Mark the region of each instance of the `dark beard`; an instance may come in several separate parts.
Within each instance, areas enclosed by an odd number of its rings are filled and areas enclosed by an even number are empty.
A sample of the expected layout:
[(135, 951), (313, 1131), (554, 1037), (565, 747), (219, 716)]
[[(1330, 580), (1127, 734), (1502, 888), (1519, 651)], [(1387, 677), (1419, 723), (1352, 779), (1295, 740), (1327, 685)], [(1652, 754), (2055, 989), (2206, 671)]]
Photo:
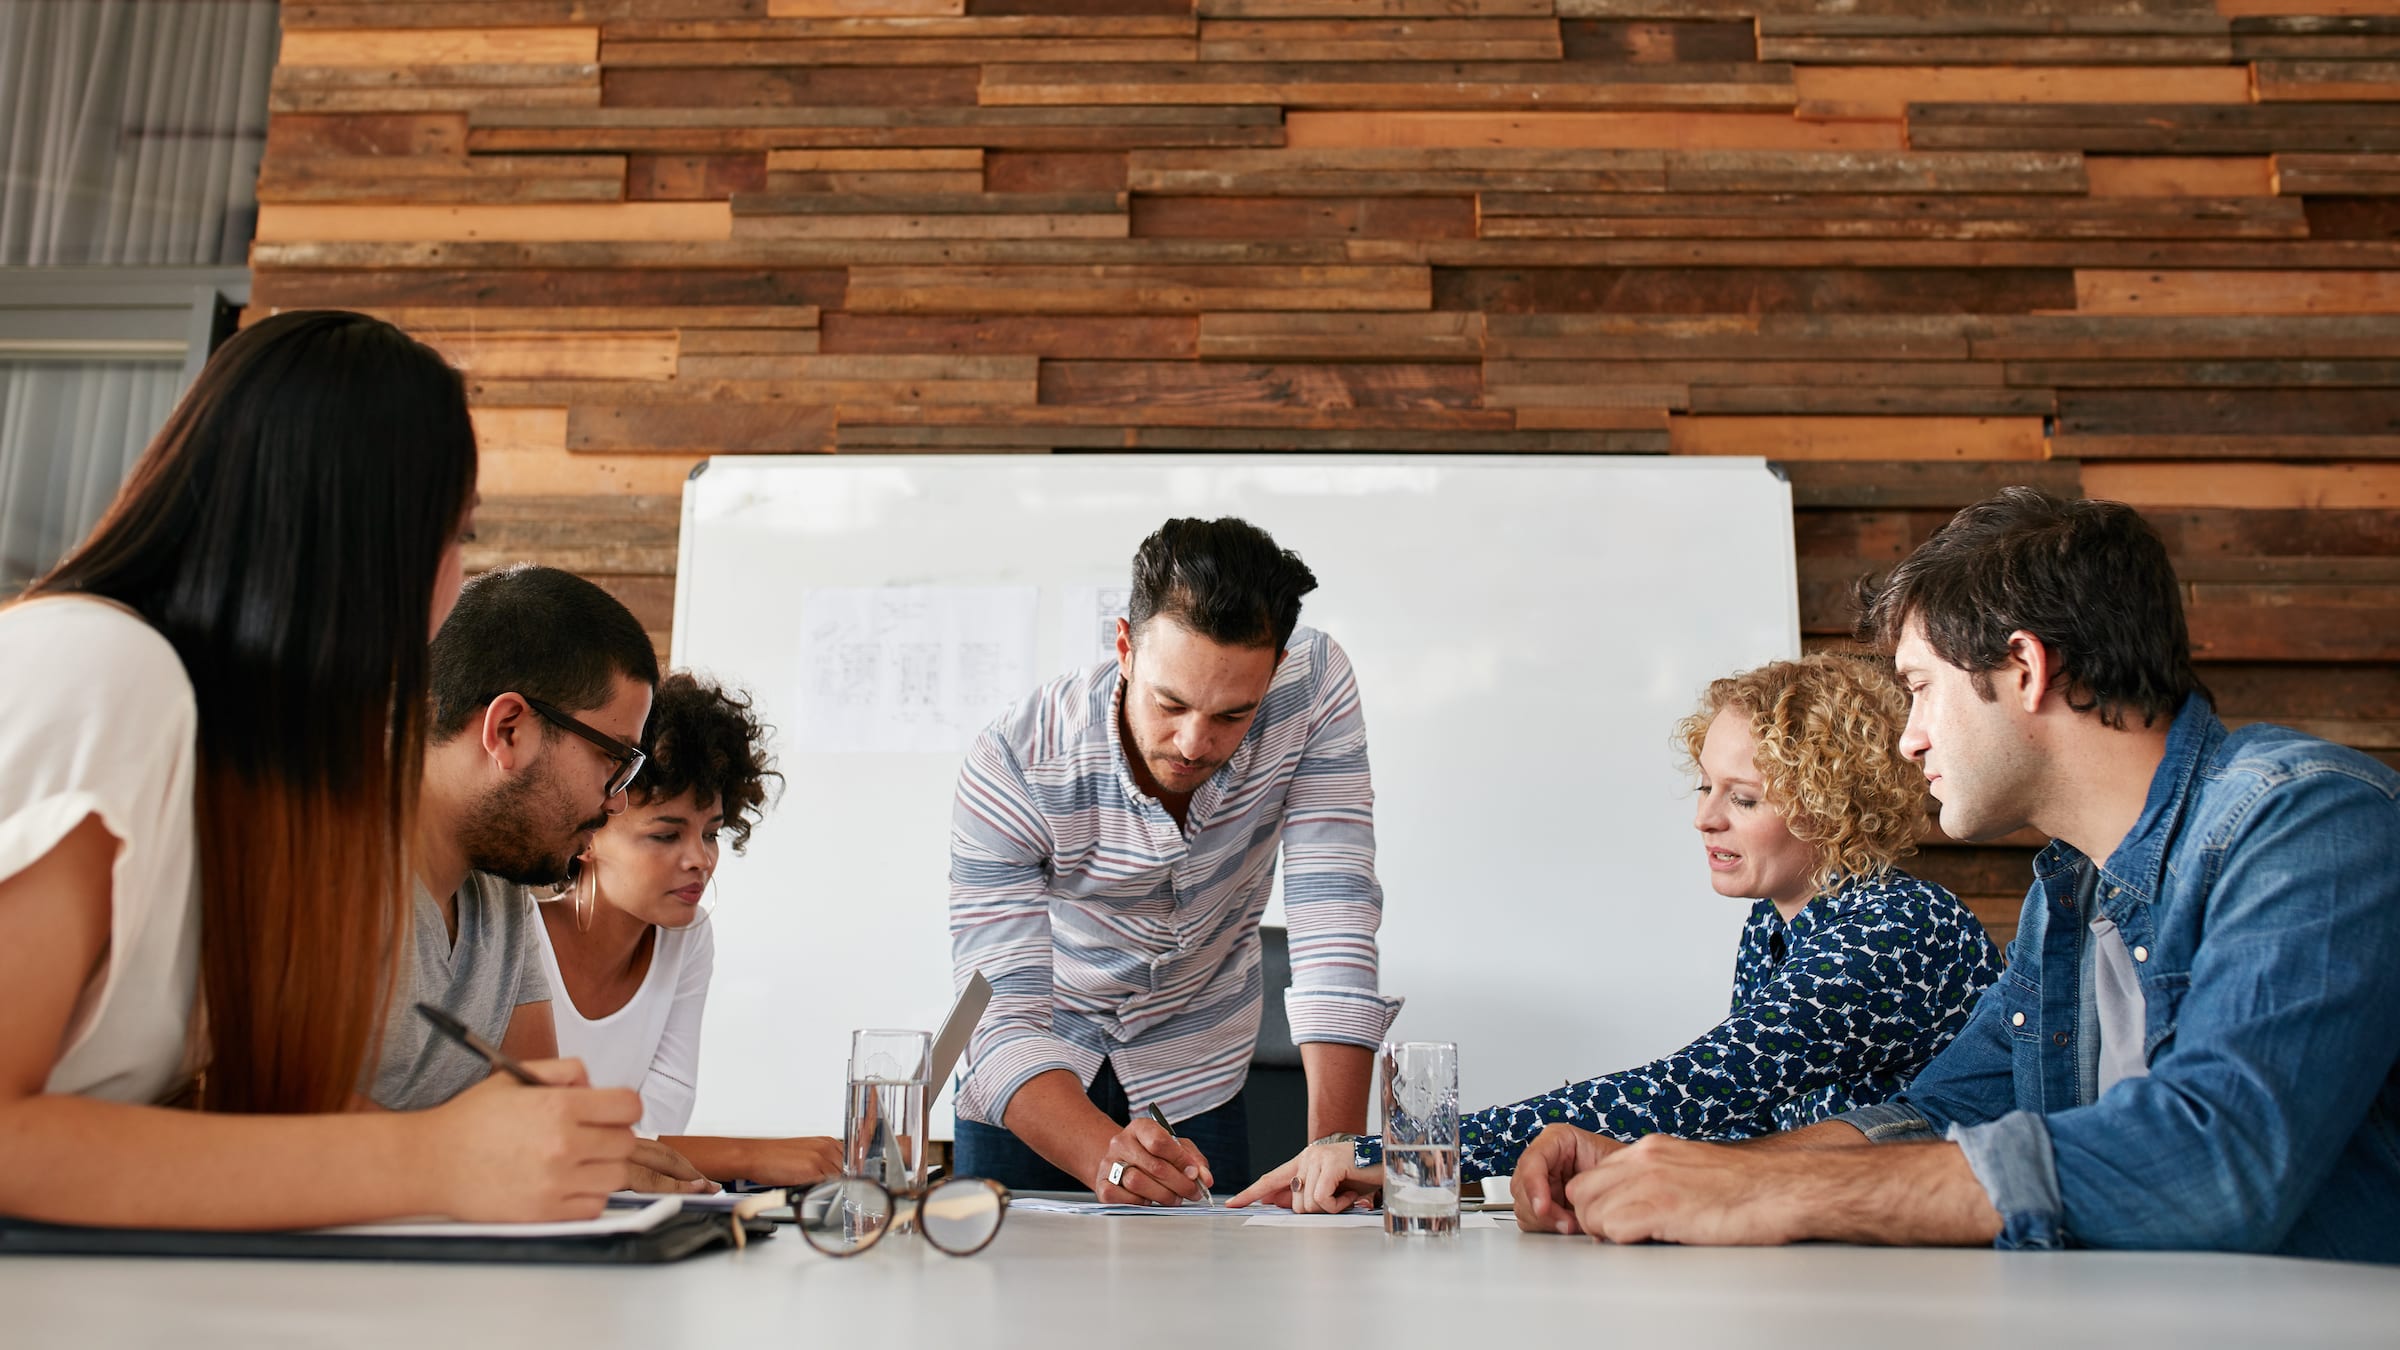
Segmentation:
[[(546, 782), (518, 779), (490, 790), (473, 805), (461, 830), (461, 844), (471, 868), (525, 887), (554, 887), (570, 879), (573, 858), (563, 850), (562, 832), (548, 823), (562, 814)], [(577, 828), (596, 829), (606, 821), (605, 813)]]

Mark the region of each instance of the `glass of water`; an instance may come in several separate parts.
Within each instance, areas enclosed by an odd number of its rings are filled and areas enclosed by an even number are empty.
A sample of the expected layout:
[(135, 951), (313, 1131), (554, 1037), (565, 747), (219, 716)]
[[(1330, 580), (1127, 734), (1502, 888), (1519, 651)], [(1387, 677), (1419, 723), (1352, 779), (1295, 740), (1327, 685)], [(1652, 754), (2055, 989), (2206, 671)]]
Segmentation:
[[(845, 1101), (843, 1169), (846, 1176), (874, 1181), (888, 1193), (906, 1195), (921, 1191), (924, 1181), (930, 1033), (916, 1030), (865, 1029), (853, 1032)], [(892, 1212), (888, 1207), (875, 1213), (852, 1206), (846, 1218), (856, 1226), (880, 1228)]]
[(1446, 1042), (1386, 1042), (1380, 1051), (1382, 1125), (1386, 1175), (1384, 1188), (1385, 1232), (1397, 1235), (1448, 1235), (1458, 1231), (1460, 1211), (1460, 1124), (1457, 1046)]

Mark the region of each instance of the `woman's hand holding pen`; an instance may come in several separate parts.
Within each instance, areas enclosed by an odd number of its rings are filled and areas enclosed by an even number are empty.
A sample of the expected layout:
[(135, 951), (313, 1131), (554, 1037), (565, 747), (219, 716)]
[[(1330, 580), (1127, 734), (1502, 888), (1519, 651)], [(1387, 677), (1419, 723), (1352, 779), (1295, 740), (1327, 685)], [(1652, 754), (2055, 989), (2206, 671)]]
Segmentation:
[(602, 1213), (608, 1194), (624, 1185), (638, 1143), (632, 1127), (642, 1118), (643, 1104), (635, 1090), (591, 1088), (580, 1060), (540, 1060), (522, 1066), (546, 1086), (531, 1088), (499, 1073), (440, 1106), (417, 1114), (421, 1147), (406, 1163), (429, 1182), (428, 1210), (457, 1219), (476, 1221), (547, 1221), (590, 1218)]

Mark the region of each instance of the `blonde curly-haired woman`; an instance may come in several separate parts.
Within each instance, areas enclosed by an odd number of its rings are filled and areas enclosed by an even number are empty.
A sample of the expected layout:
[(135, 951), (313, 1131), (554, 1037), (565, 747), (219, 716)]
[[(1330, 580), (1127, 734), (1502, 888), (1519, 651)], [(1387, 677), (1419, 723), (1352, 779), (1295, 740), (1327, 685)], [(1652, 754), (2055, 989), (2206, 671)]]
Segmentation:
[[(1662, 1059), (1462, 1117), (1462, 1179), (1507, 1176), (1537, 1133), (1562, 1123), (1626, 1141), (1657, 1132), (1685, 1138), (1734, 1139), (1794, 1129), (1894, 1095), (1959, 1031), (1978, 996), (2000, 973), (1999, 955), (1977, 920), (1950, 892), (1898, 869), (1924, 819), (1925, 777), (1897, 748), (1909, 708), (1888, 668), (1860, 657), (1825, 654), (1773, 664), (1714, 681), (1676, 736), (1697, 777), (1695, 824), (1715, 891), (1756, 901), (1737, 948), (1730, 1015), (1714, 1027)], [(1229, 1203), (1280, 1202), (1288, 1191), (1294, 1209), (1320, 1212), (1361, 1203), (1382, 1183), (1380, 1139), (1336, 1137), (1312, 1145)]]

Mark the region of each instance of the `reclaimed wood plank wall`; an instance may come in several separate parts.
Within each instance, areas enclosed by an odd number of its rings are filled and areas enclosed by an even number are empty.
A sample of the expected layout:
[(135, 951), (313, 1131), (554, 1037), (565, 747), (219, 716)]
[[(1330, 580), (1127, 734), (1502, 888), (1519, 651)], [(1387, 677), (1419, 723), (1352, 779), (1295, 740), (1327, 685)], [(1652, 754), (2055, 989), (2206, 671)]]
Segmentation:
[[(322, 0), (288, 4), (260, 195), (254, 311), (329, 304), (386, 313), (466, 368), (485, 445), (482, 563), (534, 556), (602, 579), (666, 641), (680, 482), (706, 453), (1130, 449), (1759, 454), (1787, 463), (1795, 484), (1802, 615), (1813, 644), (1841, 640), (1851, 579), (1900, 557), (1960, 504), (2013, 481), (2136, 502), (2162, 527), (2182, 566), (2196, 645), (2228, 717), (2286, 721), (2400, 761), (2400, 0)], [(2025, 881), (2026, 844), (1930, 850), (1920, 869), (1973, 899), (2005, 938)]]

